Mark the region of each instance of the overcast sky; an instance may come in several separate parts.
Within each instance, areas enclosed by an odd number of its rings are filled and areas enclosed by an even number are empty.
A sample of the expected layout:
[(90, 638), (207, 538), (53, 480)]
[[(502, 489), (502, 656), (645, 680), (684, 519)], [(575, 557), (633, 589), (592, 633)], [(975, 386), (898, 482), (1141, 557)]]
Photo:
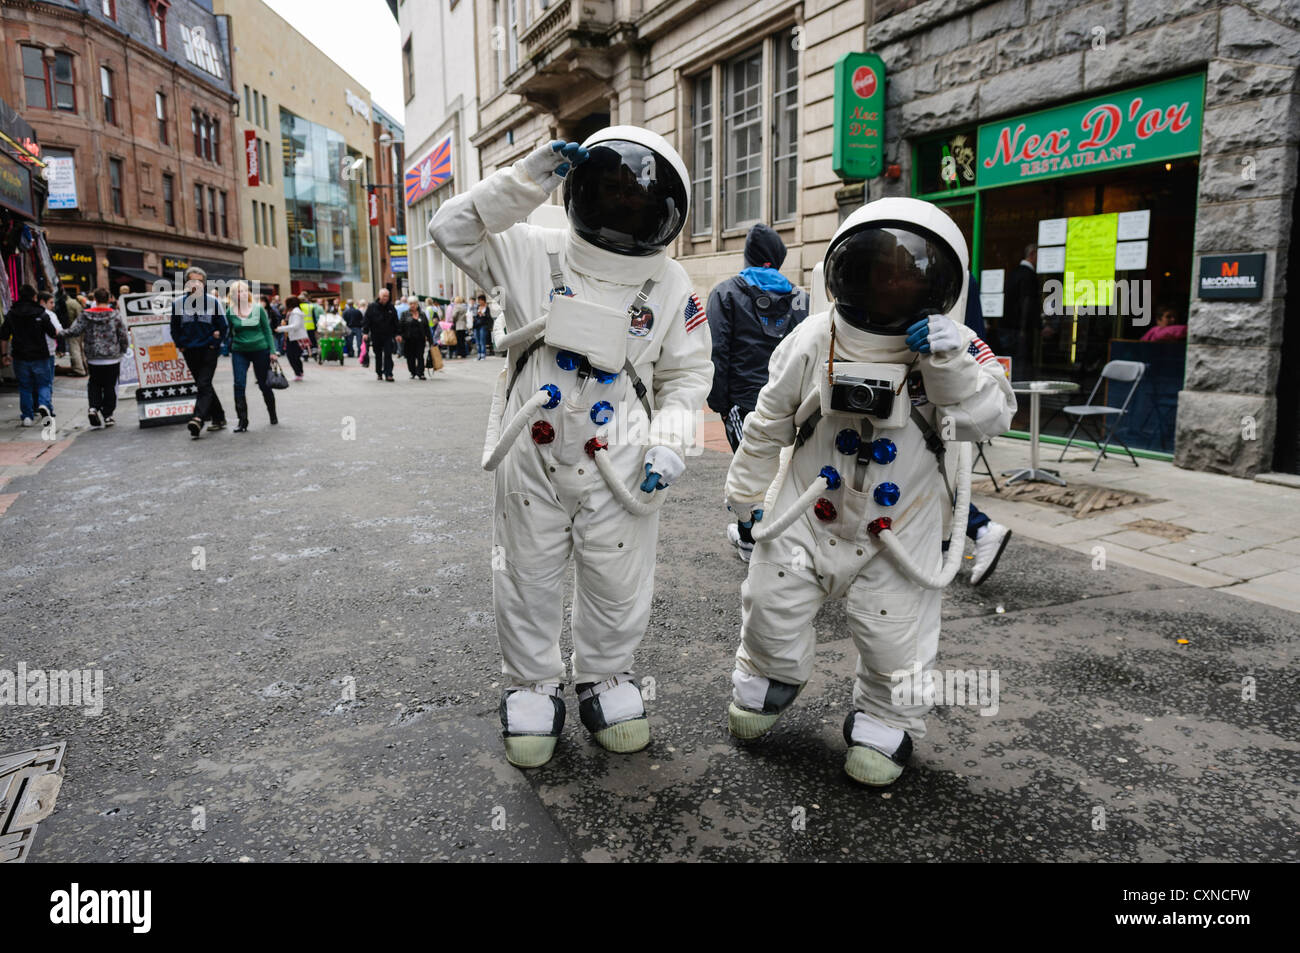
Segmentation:
[(370, 91), (373, 101), (398, 120), (404, 122), (401, 70), (401, 47), (399, 27), (384, 0), (263, 0), (277, 13)]

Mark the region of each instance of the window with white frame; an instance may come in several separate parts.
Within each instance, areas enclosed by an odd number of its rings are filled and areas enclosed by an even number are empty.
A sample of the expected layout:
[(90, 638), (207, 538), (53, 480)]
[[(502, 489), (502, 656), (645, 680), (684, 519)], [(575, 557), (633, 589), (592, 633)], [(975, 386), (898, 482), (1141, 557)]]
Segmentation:
[(758, 221), (761, 217), (763, 104), (762, 99), (762, 49), (756, 48), (724, 64), (723, 129), (723, 228), (735, 228)]
[(772, 157), (772, 220), (778, 222), (791, 220), (795, 217), (797, 205), (798, 127), (798, 34), (788, 29), (774, 39), (773, 48)]
[(694, 79), (691, 113), (693, 155), (691, 188), (692, 234), (709, 234), (712, 230), (712, 207), (714, 158), (713, 113), (713, 85), (711, 72)]

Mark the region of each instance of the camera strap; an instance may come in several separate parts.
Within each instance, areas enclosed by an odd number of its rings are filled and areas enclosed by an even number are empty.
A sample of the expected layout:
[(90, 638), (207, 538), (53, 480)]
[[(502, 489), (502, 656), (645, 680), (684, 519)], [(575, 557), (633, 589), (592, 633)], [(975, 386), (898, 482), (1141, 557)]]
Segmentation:
[(945, 442), (929, 423), (917, 407), (913, 406), (911, 410), (911, 419), (922, 432), (927, 448), (935, 455), (940, 473), (949, 499), (954, 499), (952, 488), (949, 482), (945, 466), (946, 448)]

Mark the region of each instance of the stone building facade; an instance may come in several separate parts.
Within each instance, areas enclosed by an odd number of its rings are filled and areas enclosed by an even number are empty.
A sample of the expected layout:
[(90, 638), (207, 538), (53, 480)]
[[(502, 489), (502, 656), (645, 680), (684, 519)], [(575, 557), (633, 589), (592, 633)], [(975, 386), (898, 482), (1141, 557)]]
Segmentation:
[(1263, 253), (1267, 256), (1263, 295), (1259, 300), (1207, 300), (1188, 288), (1186, 370), (1177, 405), (1174, 459), (1179, 466), (1250, 476), (1278, 468), (1296, 472), (1297, 389), (1283, 369), (1300, 355), (1300, 307), (1286, 292), (1287, 264), (1295, 262), (1292, 238), (1296, 201), (1297, 145), (1300, 140), (1300, 8), (1286, 0), (1257, 0), (1248, 4), (1210, 0), (1098, 0), (1089, 4), (1065, 0), (896, 0), (877, 4), (866, 44), (889, 64), (886, 152), (903, 165), (900, 179), (869, 182), (865, 197), (908, 193), (917, 142), (933, 134), (1188, 74), (1204, 74), (1203, 116), (1194, 186), (1185, 199), (1195, 211), (1187, 248), (1193, 275), (1201, 255)]
[(143, 290), (157, 276), (173, 280), (176, 265), (193, 261), (231, 278), (241, 271), (240, 217), (237, 199), (236, 155), (231, 146), (233, 97), (227, 26), (206, 4), (193, 1), (99, 0), (92, 2), (8, 0), (0, 6), (0, 42), (3, 46), (0, 95), (37, 129), (44, 158), (72, 159), (75, 201), (67, 190), (43, 212), (51, 246), (64, 284), (86, 292), (99, 285)]
[[(1296, 262), (1293, 233), (1300, 112), (1295, 70), (1300, 59), (1300, 12), (1288, 2), (1070, 0), (719, 0), (495, 0), (474, 5), (478, 119), (469, 136), (484, 177), (552, 138), (580, 139), (606, 124), (635, 123), (661, 133), (679, 150), (692, 174), (692, 218), (672, 249), (702, 293), (740, 269), (744, 235), (755, 220), (773, 224), (788, 245), (784, 274), (805, 288), (838, 223), (861, 202), (893, 194), (936, 200), (963, 226), (979, 278), (1002, 281), (1045, 225), (1110, 217), (1112, 251), (1119, 237), (1141, 237), (1141, 258), (1110, 273), (1171, 307), (1187, 328), (1185, 343), (1154, 349), (1142, 340), (1151, 315), (1090, 319), (1077, 309), (1042, 316), (1041, 338), (1017, 369), (1024, 377), (1074, 380), (1082, 392), (1047, 404), (1049, 437), (1069, 427), (1059, 405), (1084, 402), (1109, 359), (1142, 360), (1151, 369), (1122, 432), (1136, 448), (1187, 467), (1250, 476), (1274, 470), (1296, 471), (1300, 445), (1300, 375), (1283, 373), (1300, 355), (1296, 296), (1286, 298), (1286, 270)], [(979, 138), (1003, 123), (1014, 129), (1068, 114), (1077, 122), (1098, 101), (1112, 98), (1135, 111), (1122, 120), (1136, 127), (1157, 100), (1162, 107), (1151, 128), (1105, 154), (1079, 155), (1073, 166), (1026, 163), (1024, 183), (977, 172)], [(884, 174), (868, 181), (844, 181), (831, 169), (835, 129), (835, 64), (845, 53), (878, 53), (885, 67)], [(1201, 297), (1197, 274), (1205, 256), (1263, 253), (1267, 265), (1260, 298), (1224, 301)], [(970, 181), (931, 182), (952, 149), (965, 150)], [(1145, 220), (1141, 235), (1116, 236), (1114, 218)], [(997, 326), (1000, 293), (980, 298)], [(1104, 384), (1099, 399), (1119, 401), (1125, 395)], [(1167, 114), (1163, 97), (1182, 95)]]

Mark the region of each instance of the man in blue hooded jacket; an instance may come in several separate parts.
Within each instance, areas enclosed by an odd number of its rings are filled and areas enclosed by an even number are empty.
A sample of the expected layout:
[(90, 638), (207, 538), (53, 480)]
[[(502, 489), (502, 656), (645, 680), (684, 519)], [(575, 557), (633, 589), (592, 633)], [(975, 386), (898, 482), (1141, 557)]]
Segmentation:
[[(759, 391), (767, 383), (769, 359), (778, 344), (807, 316), (808, 297), (778, 271), (786, 257), (786, 247), (776, 231), (761, 222), (749, 230), (744, 249), (745, 268), (736, 276), (719, 283), (711, 292), (706, 310), (712, 338), (713, 382), (707, 405), (721, 415), (733, 453), (739, 446), (745, 417), (755, 408)], [(746, 562), (754, 545), (749, 528), (738, 523), (728, 525), (728, 537)]]

